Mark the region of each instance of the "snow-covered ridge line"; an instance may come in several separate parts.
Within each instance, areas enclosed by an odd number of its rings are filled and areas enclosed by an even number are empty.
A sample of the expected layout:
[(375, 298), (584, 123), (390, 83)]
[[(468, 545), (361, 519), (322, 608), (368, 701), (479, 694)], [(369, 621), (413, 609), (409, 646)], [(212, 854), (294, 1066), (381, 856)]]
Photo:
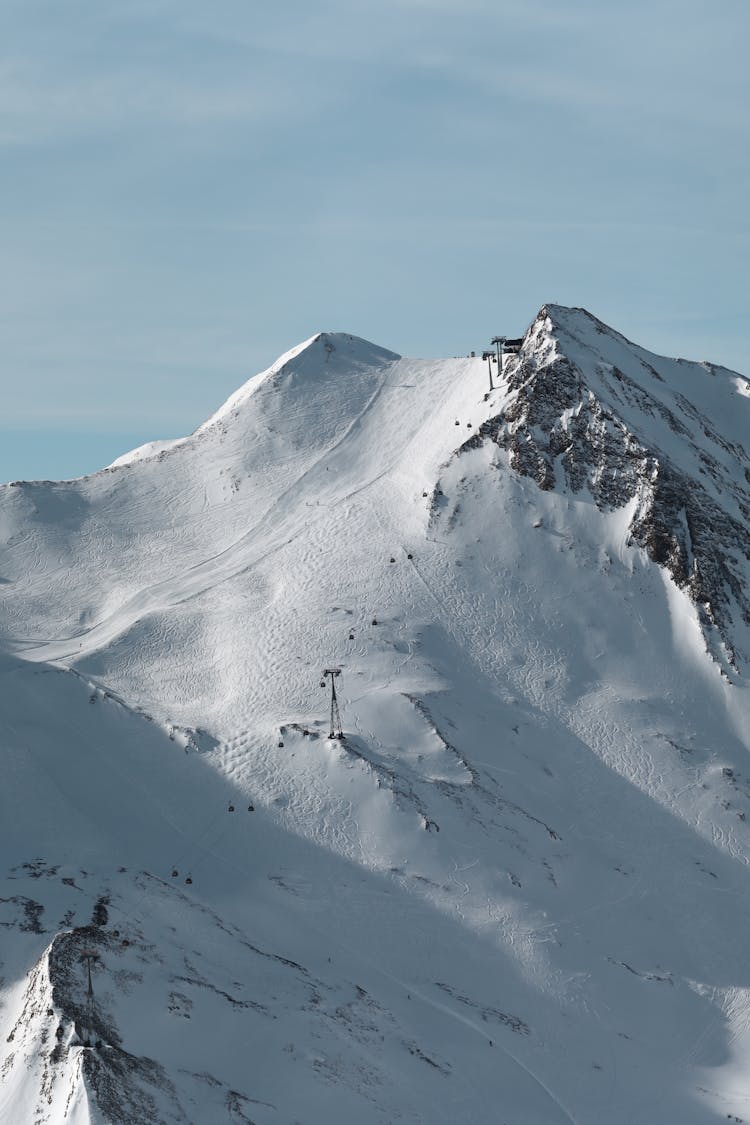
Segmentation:
[[(249, 398), (268, 379), (284, 368), (286, 364), (294, 359), (319, 340), (323, 334), (319, 332), (284, 353), (267, 368), (250, 378), (229, 397), (210, 417), (195, 430), (193, 436), (201, 434), (229, 415)], [(173, 440), (157, 440), (149, 442), (121, 455), (108, 465), (108, 469), (121, 468), (159, 455), (180, 445), (190, 439), (187, 437)]]
[(188, 437), (147, 443), (119, 457), (108, 466), (109, 470), (132, 466), (141, 461), (158, 458), (202, 438), (218, 426), (226, 425), (241, 412), (258, 392), (268, 384), (272, 384), (290, 368), (299, 379), (312, 380), (334, 359), (345, 358), (346, 370), (341, 369), (341, 377), (352, 378), (360, 371), (364, 371), (390, 364), (399, 358), (397, 354), (350, 334), (320, 332), (287, 351), (266, 369), (249, 379), (236, 391), (203, 423)]
[(121, 455), (109, 464), (105, 469), (116, 469), (155, 457), (177, 447), (187, 440), (186, 438), (156, 440), (145, 443), (140, 446)]
[(382, 362), (391, 362), (400, 357), (363, 339), (344, 333), (319, 332), (283, 354), (271, 366), (247, 381), (208, 419), (194, 432), (197, 436), (227, 418), (250, 399), (265, 382), (284, 371), (295, 360), (303, 358), (304, 362), (295, 364), (295, 369), (300, 375), (311, 374), (322, 364), (327, 364), (335, 352), (345, 348), (349, 359), (350, 371), (355, 371), (360, 366), (369, 366), (376, 357)]
[(195, 434), (199, 434), (224, 418), (249, 398), (265, 380), (282, 370), (286, 365), (320, 340), (324, 333), (317, 333), (285, 352), (267, 368), (249, 379), (240, 387), (203, 423), (196, 429)]

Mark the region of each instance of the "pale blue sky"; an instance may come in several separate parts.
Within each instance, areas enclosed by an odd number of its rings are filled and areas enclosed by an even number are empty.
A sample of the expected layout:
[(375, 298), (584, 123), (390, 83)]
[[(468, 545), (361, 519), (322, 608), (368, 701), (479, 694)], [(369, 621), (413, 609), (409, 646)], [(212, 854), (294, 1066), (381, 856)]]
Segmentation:
[(545, 300), (583, 306), (652, 350), (721, 362), (750, 374), (748, 284), (750, 152), (749, 0), (281, 0), (275, 5), (238, 0), (0, 0), (0, 353), (4, 415), (0, 425), (0, 480), (36, 476), (61, 477), (94, 470), (141, 441), (189, 433), (241, 383), (294, 344), (321, 329), (351, 331), (407, 355), (451, 355), (482, 347), (492, 334), (521, 332)]

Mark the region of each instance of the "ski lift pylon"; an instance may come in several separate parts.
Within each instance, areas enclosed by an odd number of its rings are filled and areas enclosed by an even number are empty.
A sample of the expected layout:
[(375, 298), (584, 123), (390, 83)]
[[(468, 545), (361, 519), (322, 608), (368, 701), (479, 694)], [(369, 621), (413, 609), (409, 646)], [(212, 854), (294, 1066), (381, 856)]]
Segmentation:
[(330, 721), (329, 734), (329, 738), (343, 739), (343, 734), (340, 714), (335, 685), (335, 680), (341, 673), (341, 667), (324, 669), (323, 675), (324, 679), (330, 678), (331, 686)]

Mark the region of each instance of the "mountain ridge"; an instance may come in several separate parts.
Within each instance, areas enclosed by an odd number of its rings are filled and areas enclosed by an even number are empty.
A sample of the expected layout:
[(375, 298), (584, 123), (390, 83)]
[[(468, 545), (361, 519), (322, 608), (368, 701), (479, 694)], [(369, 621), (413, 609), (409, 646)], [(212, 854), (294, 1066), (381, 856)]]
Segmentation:
[[(549, 350), (551, 341), (557, 343), (545, 306), (528, 332), (519, 356), (509, 359), (508, 383), (514, 400), (504, 406), (502, 414), (484, 424), (474, 441), (489, 437), (510, 450), (514, 469), (533, 478), (542, 489), (554, 489), (556, 467), (575, 494), (586, 487), (598, 505), (612, 510), (638, 499), (629, 528), (634, 541), (645, 548), (656, 563), (664, 566), (699, 607), (708, 642), (719, 634), (713, 653), (737, 672), (739, 660), (746, 666), (750, 655), (745, 638), (738, 649), (734, 634), (750, 624), (750, 601), (740, 568), (731, 564), (735, 551), (750, 565), (750, 476), (748, 451), (737, 441), (729, 442), (677, 392), (671, 405), (651, 392), (633, 376), (601, 357), (598, 367), (599, 384), (570, 357), (563, 341), (561, 355)], [(641, 436), (623, 419), (634, 402), (641, 413), (657, 418), (656, 436)], [(674, 463), (672, 434), (694, 450), (694, 465)], [(640, 347), (634, 351), (646, 378), (665, 385), (665, 380)], [(605, 335), (632, 348), (629, 342), (583, 310), (598, 335)], [(569, 311), (556, 310), (563, 334), (571, 334)], [(704, 442), (692, 441), (690, 426), (701, 429)], [(702, 367), (682, 361), (684, 370)], [(737, 390), (728, 393), (744, 406)]]
[[(750, 694), (745, 671), (745, 418), (750, 405), (739, 384), (701, 366), (650, 355), (585, 313), (545, 305), (500, 373), (481, 358), (407, 359), (352, 337), (319, 334), (246, 385), (180, 447), (72, 482), (0, 488), (0, 748), (6, 768), (0, 792), (0, 1027), (0, 1118), (43, 1125), (252, 1122), (256, 1125), (473, 1121), (480, 1125), (631, 1125), (660, 1119), (698, 1125), (749, 1116), (750, 988), (744, 936), (750, 923)], [(344, 738), (331, 738), (324, 668), (336, 668)], [(88, 1022), (87, 964), (93, 964), (94, 1047)]]

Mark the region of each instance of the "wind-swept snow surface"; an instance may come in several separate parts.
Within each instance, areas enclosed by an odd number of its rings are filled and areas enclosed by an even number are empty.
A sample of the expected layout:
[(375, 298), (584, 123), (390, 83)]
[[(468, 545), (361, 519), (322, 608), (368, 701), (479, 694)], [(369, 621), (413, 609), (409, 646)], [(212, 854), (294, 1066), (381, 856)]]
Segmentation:
[[(745, 948), (750, 919), (750, 764), (748, 738), (750, 403), (744, 378), (720, 368), (651, 356), (581, 310), (544, 307), (490, 389), (482, 359), (409, 360), (346, 334), (317, 335), (248, 383), (190, 438), (148, 446), (77, 482), (20, 483), (1, 489), (0, 744), (3, 753), (0, 1121), (49, 1123), (238, 1122), (619, 1125), (750, 1120), (750, 975)], [(345, 739), (330, 739), (323, 668), (337, 667)]]

